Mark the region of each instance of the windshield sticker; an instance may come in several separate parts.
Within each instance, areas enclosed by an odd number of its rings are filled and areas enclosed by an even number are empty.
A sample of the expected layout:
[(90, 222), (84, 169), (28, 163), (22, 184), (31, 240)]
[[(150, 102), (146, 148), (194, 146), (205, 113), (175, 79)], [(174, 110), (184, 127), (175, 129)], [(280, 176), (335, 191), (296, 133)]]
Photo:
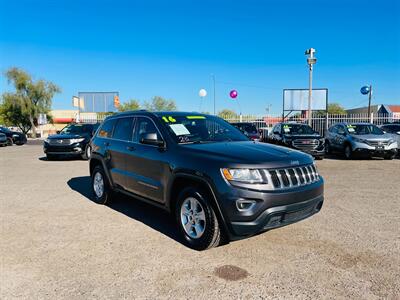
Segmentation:
[(288, 133), (289, 131), (290, 133), (290, 128), (289, 127), (285, 127), (283, 128), (284, 132)]
[(171, 116), (163, 116), (162, 118), (164, 122), (169, 123), (169, 122), (174, 123), (176, 122), (176, 119)]
[(190, 134), (189, 130), (184, 126), (186, 125), (180, 124), (169, 124), (170, 127), (177, 136), (187, 135), (191, 135)]
[(167, 124), (169, 122), (167, 117), (165, 116), (163, 116), (162, 118)]
[(352, 125), (347, 125), (347, 128), (356, 128), (356, 126)]
[(348, 131), (351, 132), (355, 132), (355, 131), (354, 127), (348, 127)]
[(204, 116), (186, 116), (187, 119), (206, 119), (206, 117)]

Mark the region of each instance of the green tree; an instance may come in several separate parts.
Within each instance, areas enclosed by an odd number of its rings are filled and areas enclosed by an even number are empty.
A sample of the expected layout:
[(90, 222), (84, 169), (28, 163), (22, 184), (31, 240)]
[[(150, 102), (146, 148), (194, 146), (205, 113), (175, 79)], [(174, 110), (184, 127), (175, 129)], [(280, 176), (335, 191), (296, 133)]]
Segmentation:
[[(328, 114), (346, 114), (346, 112), (345, 110), (340, 104), (336, 103), (332, 103), (328, 104)], [(315, 114), (321, 116), (321, 115), (325, 116), (325, 112), (323, 111), (319, 111)]]
[(239, 117), (237, 113), (235, 111), (228, 109), (224, 109), (219, 112), (218, 111), (218, 116), (225, 119), (234, 119)]
[(8, 94), (4, 94), (2, 97), (3, 102), (0, 106), (0, 124), (3, 124), (7, 126), (16, 126), (20, 128), (25, 135), (32, 127), (27, 114), (24, 114), (20, 106), (14, 104), (14, 98), (9, 96)]
[(151, 99), (151, 102), (145, 101), (143, 107), (144, 105), (144, 108), (150, 111), (176, 111), (177, 109), (176, 103), (173, 99), (169, 99), (169, 100), (159, 96), (156, 96)]
[(125, 111), (137, 110), (140, 109), (140, 105), (139, 101), (138, 101), (134, 99), (131, 99), (123, 103), (119, 106), (118, 110), (122, 112)]
[[(14, 125), (21, 124), (26, 124), (28, 120), (34, 136), (36, 136), (36, 127), (39, 114), (46, 114), (50, 118), (49, 112), (50, 112), (53, 96), (61, 91), (59, 87), (52, 82), (41, 80), (34, 81), (28, 73), (21, 69), (14, 67), (6, 71), (5, 74), (9, 84), (14, 86), (15, 91), (4, 93), (2, 96), (6, 111), (5, 112), (8, 117), (8, 121)], [(24, 122), (18, 118), (25, 118)]]

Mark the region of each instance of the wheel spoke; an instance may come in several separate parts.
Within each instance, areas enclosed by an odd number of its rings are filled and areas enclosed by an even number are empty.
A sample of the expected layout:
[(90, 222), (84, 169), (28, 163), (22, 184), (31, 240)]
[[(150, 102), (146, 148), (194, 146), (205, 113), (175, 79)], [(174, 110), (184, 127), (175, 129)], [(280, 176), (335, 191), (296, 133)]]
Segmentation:
[(203, 210), (202, 210), (196, 214), (196, 216), (199, 221), (202, 220), (200, 221), (205, 221), (205, 214)]

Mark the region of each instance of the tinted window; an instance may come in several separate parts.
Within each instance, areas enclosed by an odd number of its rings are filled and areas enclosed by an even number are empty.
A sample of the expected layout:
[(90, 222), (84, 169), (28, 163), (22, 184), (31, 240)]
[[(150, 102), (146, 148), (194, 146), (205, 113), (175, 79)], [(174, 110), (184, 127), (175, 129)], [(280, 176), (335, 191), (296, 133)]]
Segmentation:
[(198, 143), (230, 141), (247, 141), (248, 139), (240, 130), (218, 117), (202, 115), (173, 115), (161, 115), (159, 116), (161, 120), (165, 125), (171, 137), (179, 143)]
[(283, 124), (283, 132), (286, 134), (300, 134), (298, 135), (307, 134), (314, 134), (315, 132), (310, 126), (303, 124)]
[(329, 131), (332, 133), (337, 133), (338, 129), (338, 125), (336, 125), (331, 127), (330, 126)]
[(113, 128), (116, 121), (116, 119), (112, 119), (107, 121), (101, 126), (100, 132), (99, 130), (98, 136), (102, 137), (106, 137), (110, 138), (112, 135)]
[(61, 130), (60, 134), (76, 134), (91, 133), (92, 129), (92, 125), (86, 124), (69, 124)]
[(400, 125), (387, 125), (380, 127), (385, 131), (389, 133), (393, 133), (400, 132)]
[(344, 135), (345, 134), (345, 130), (344, 130), (343, 126), (339, 125), (337, 127), (337, 133), (341, 135)]
[(132, 140), (132, 130), (133, 118), (119, 118), (115, 126), (113, 134), (113, 138), (121, 140), (130, 141)]
[(371, 124), (349, 124), (345, 127), (347, 127), (347, 131), (351, 134), (360, 135), (374, 134), (375, 135), (382, 135), (384, 134), (382, 130), (376, 126)]
[(158, 140), (162, 140), (152, 120), (148, 119), (150, 118), (139, 117), (137, 120), (135, 128), (135, 136), (134, 141), (136, 142), (140, 142), (140, 140), (146, 135), (144, 134), (152, 133), (156, 133), (157, 135)]

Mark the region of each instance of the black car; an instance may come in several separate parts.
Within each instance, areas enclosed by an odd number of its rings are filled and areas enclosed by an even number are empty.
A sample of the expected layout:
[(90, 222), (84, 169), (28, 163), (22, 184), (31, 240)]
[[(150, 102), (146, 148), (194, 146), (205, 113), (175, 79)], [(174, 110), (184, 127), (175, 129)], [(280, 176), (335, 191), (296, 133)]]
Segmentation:
[(397, 141), (398, 147), (397, 155), (400, 156), (400, 123), (388, 123), (390, 124), (385, 124), (380, 126), (381, 129), (386, 133), (391, 134), (396, 141)]
[(1, 133), (0, 134), (0, 146), (7, 146), (7, 141), (8, 143), (7, 136), (5, 134)]
[(230, 123), (237, 128), (241, 131), (251, 140), (256, 141), (260, 141), (261, 137), (260, 133), (257, 129), (255, 125), (253, 123), (245, 122), (241, 122), (239, 123)]
[(11, 146), (14, 144), (18, 145), (19, 146), (25, 144), (27, 141), (26, 135), (20, 132), (12, 131), (9, 129), (5, 127), (1, 127), (0, 125), (0, 133), (2, 133), (6, 135), (7, 139), (7, 145)]
[(98, 129), (99, 124), (77, 124), (73, 123), (68, 125), (55, 135), (50, 136), (44, 140), (43, 148), (44, 152), (49, 160), (53, 159), (58, 156), (65, 155), (71, 155), (80, 156), (86, 160), (90, 158), (91, 152), (91, 147), (89, 143), (94, 133)]
[(324, 138), (317, 132), (312, 129), (309, 125), (297, 123), (283, 122), (281, 123), (277, 123), (273, 128), (269, 136), (268, 142), (296, 149), (302, 151), (311, 155), (317, 159), (323, 159), (325, 153), (324, 142)]
[(318, 212), (323, 205), (323, 179), (318, 173), (311, 156), (291, 149), (251, 141), (235, 127), (218, 117), (196, 113), (135, 111), (117, 114), (106, 119), (91, 141), (92, 153), (89, 165), (95, 202), (103, 204), (110, 200), (115, 190), (162, 208), (173, 213), (184, 241), (192, 248), (200, 250), (217, 246), (222, 242), (250, 236), (260, 232), (290, 224), (306, 218)]

